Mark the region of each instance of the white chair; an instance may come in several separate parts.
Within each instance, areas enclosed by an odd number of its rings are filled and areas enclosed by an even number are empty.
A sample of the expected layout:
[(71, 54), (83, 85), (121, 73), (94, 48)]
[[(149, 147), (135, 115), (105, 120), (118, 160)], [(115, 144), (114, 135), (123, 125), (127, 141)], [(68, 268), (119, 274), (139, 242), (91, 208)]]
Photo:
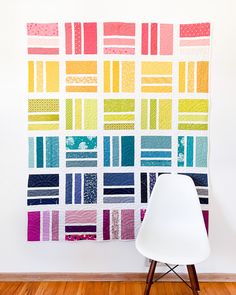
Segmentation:
[(199, 200), (195, 186), (191, 178), (185, 175), (167, 174), (162, 174), (157, 180), (151, 196), (145, 216), (136, 239), (136, 248), (140, 253), (151, 260), (149, 271), (146, 282), (145, 295), (148, 295), (153, 282), (153, 278), (157, 262), (165, 263), (172, 271), (175, 267), (169, 267), (169, 264), (180, 265), (187, 265), (187, 268), (191, 284), (191, 288), (194, 295), (198, 294), (200, 290), (196, 272), (194, 264), (198, 263), (206, 259), (210, 252), (209, 242), (203, 218)]

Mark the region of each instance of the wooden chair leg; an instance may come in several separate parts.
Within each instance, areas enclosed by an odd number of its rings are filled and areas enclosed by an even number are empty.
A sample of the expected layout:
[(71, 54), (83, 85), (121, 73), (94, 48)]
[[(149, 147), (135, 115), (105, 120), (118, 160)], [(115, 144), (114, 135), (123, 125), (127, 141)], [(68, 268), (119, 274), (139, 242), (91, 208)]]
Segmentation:
[(154, 275), (157, 262), (153, 260), (152, 259), (150, 266), (146, 281), (146, 286), (145, 290), (144, 295), (149, 295), (149, 294), (151, 287), (151, 286), (153, 282), (153, 277)]
[(200, 290), (200, 288), (197, 275), (196, 270), (194, 265), (187, 265), (188, 275), (189, 273), (190, 282), (192, 287), (193, 293), (193, 295), (197, 295)]

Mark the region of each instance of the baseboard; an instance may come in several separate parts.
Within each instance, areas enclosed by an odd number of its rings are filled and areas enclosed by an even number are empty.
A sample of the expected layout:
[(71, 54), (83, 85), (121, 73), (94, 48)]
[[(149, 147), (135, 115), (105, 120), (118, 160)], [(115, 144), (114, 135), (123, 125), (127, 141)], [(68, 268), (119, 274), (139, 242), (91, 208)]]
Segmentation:
[[(0, 273), (0, 281), (145, 281), (146, 277), (146, 273), (53, 273)], [(198, 276), (200, 282), (236, 282), (236, 274), (222, 273), (199, 273)], [(180, 281), (174, 274), (170, 274), (161, 279), (161, 281), (177, 282)], [(179, 274), (186, 280), (188, 280), (187, 274)], [(158, 277), (158, 273), (154, 276)]]

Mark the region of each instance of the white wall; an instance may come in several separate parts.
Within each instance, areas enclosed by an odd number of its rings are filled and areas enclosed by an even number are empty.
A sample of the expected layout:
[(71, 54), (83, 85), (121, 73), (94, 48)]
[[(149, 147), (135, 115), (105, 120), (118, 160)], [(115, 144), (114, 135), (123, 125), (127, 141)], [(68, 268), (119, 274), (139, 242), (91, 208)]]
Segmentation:
[(0, 183), (1, 187), (0, 220), (0, 272), (141, 272), (146, 271), (144, 258), (135, 251), (134, 242), (114, 242), (100, 243), (92, 242), (70, 243), (26, 243), (26, 232), (25, 195), (26, 191), (27, 171), (27, 136), (26, 127), (27, 94), (25, 90), (27, 83), (26, 65), (24, 60), (25, 52), (25, 23), (29, 21), (97, 20), (116, 21), (125, 20), (141, 21), (186, 22), (211, 21), (213, 25), (212, 75), (211, 80), (212, 91), (211, 104), (210, 157), (211, 200), (210, 209), (210, 236), (212, 253), (209, 259), (197, 267), (200, 272), (236, 273), (236, 196), (235, 189), (236, 175), (235, 171), (236, 159), (236, 97), (235, 93), (236, 75), (236, 20), (236, 0), (172, 0), (121, 0), (117, 1), (107, 0), (76, 0), (70, 1), (40, 0), (36, 1), (30, 0), (1, 0), (0, 13), (0, 116)]

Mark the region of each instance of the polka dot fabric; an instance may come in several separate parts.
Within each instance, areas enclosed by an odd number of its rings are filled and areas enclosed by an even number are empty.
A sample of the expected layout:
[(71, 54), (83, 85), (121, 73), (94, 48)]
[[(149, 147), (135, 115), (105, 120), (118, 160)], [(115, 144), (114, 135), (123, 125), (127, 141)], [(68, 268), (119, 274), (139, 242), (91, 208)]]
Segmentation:
[(195, 37), (210, 36), (210, 23), (198, 23), (196, 24), (181, 24), (180, 27), (180, 37)]
[(58, 36), (58, 24), (56, 23), (41, 24), (39, 23), (28, 23), (27, 26), (27, 35), (30, 36)]

